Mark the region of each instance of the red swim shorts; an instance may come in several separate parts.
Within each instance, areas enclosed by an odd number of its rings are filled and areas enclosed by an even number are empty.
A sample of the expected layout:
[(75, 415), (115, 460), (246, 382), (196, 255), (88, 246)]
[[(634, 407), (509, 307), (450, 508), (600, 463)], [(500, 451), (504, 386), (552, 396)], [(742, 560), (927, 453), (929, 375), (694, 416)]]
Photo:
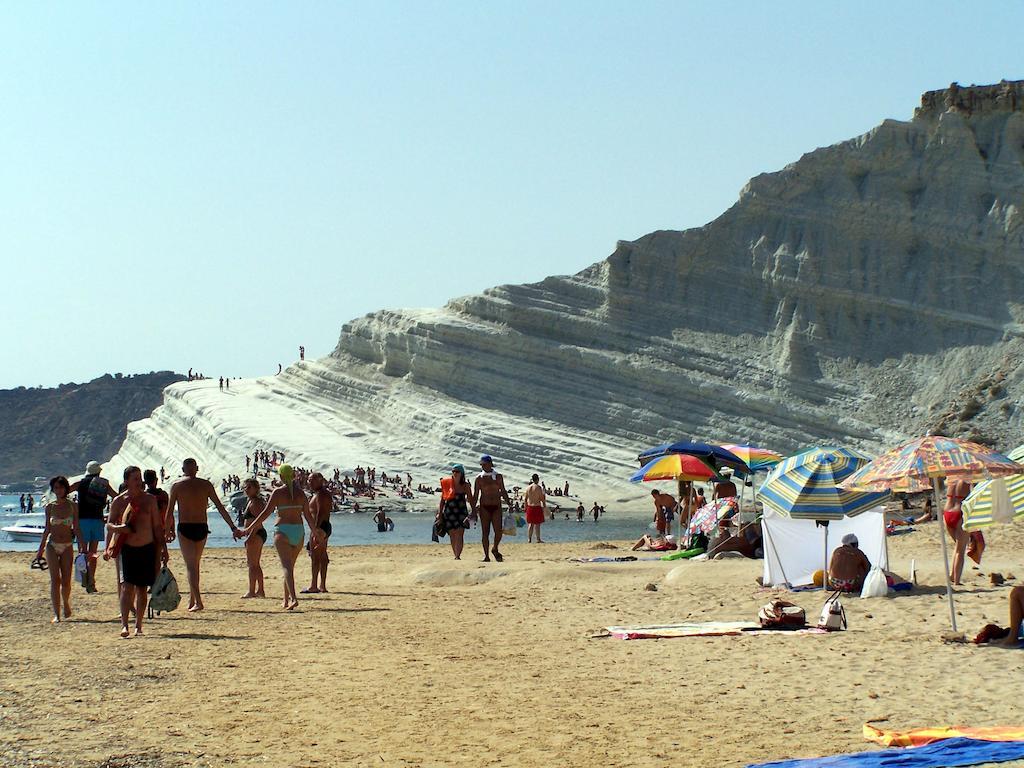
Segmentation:
[(532, 525), (541, 524), (545, 521), (543, 506), (533, 506), (527, 505), (525, 508), (525, 514), (527, 523)]

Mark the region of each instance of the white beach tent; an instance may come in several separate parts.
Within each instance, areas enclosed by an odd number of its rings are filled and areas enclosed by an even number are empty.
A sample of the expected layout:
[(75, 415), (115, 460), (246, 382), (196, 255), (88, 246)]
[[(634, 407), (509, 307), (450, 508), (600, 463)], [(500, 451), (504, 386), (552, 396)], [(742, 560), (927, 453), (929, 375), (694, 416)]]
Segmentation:
[(841, 539), (847, 532), (857, 535), (859, 548), (865, 553), (872, 565), (887, 570), (888, 565), (884, 510), (880, 506), (853, 517), (846, 517), (829, 522), (827, 537), (829, 551), (825, 554), (826, 528), (816, 526), (814, 520), (792, 519), (767, 510), (761, 522), (763, 534), (764, 564), (763, 584), (799, 586), (812, 584), (814, 571), (824, 569), (834, 550), (841, 545)]

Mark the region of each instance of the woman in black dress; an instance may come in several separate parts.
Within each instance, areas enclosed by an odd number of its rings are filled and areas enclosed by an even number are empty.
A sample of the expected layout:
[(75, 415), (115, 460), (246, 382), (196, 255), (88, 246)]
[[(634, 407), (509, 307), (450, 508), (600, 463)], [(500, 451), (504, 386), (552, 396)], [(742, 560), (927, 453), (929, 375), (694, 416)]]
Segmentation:
[(440, 501), (436, 524), (439, 534), (449, 536), (453, 553), (456, 560), (460, 560), (464, 544), (464, 531), (470, 527), (469, 516), (476, 511), (473, 506), (473, 487), (467, 482), (463, 465), (455, 464), (452, 469), (451, 478), (442, 478), (442, 497)]

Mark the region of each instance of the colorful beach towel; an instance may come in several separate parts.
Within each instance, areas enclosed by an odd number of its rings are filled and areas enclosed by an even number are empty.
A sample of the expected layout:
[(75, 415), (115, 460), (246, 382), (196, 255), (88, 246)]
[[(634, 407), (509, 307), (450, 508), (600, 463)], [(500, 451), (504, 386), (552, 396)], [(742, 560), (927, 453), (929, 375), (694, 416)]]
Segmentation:
[(955, 737), (963, 737), (977, 740), (1011, 742), (1024, 741), (1024, 726), (965, 727), (961, 726), (951, 726), (916, 729), (907, 731), (888, 731), (877, 728), (866, 723), (863, 727), (863, 735), (866, 740), (885, 746), (916, 747)]
[(751, 764), (746, 768), (943, 768), (1005, 762), (1024, 759), (1024, 742), (1004, 742), (986, 741), (959, 737), (947, 739), (923, 746), (908, 748), (896, 747), (880, 750), (817, 758), (789, 760), (755, 764)]
[(693, 622), (665, 625), (615, 626), (605, 628), (614, 638), (626, 640), (712, 636), (770, 634), (827, 634), (827, 630), (820, 630), (816, 628), (809, 628), (794, 630), (778, 630), (764, 629), (757, 623), (745, 622), (710, 621), (712, 622)]
[(635, 556), (594, 556), (592, 557), (577, 557), (569, 558), (569, 562), (586, 563), (616, 563), (646, 561), (659, 561), (663, 558), (657, 557), (647, 557), (639, 558)]

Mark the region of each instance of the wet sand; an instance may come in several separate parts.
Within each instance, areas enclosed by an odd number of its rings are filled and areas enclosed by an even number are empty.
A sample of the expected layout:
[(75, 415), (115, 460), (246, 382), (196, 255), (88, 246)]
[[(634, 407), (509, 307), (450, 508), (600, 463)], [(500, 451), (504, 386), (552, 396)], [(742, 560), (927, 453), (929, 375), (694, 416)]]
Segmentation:
[[(180, 609), (147, 623), (145, 639), (120, 640), (112, 568), (101, 565), (96, 596), (74, 587), (72, 620), (56, 627), (49, 625), (48, 575), (29, 569), (25, 553), (0, 554), (0, 766), (396, 766), (487, 765), (720, 766), (865, 749), (860, 727), (869, 719), (885, 727), (1020, 724), (1018, 689), (1024, 651), (943, 643), (948, 617), (941, 581), (941, 557), (934, 524), (889, 541), (892, 568), (906, 575), (911, 557), (917, 558), (921, 588), (908, 595), (874, 600), (847, 599), (850, 631), (823, 636), (778, 635), (623, 641), (602, 637), (604, 625), (703, 620), (750, 620), (773, 593), (757, 587), (762, 561), (595, 564), (568, 563), (572, 555), (622, 554), (586, 543), (527, 546), (522, 536), (505, 547), (508, 561), (481, 565), (479, 550), (468, 545), (463, 562), (452, 561), (447, 545), (334, 548), (328, 594), (308, 597), (294, 613), (280, 610), (281, 581), (273, 550), (264, 551), (268, 600), (239, 600), (246, 580), (242, 549), (208, 551), (204, 561), (207, 611), (196, 615)], [(1024, 580), (1024, 525), (990, 532), (990, 550), (981, 570), (969, 570), (958, 598), (961, 626), (971, 637), (988, 621), (1005, 624), (1008, 587)], [(790, 596), (815, 619), (825, 596), (819, 591)], [(1018, 580), (993, 588), (986, 577), (995, 569)], [(185, 589), (183, 564), (175, 551), (170, 564)], [(308, 585), (308, 558), (301, 557), (299, 585)]]

